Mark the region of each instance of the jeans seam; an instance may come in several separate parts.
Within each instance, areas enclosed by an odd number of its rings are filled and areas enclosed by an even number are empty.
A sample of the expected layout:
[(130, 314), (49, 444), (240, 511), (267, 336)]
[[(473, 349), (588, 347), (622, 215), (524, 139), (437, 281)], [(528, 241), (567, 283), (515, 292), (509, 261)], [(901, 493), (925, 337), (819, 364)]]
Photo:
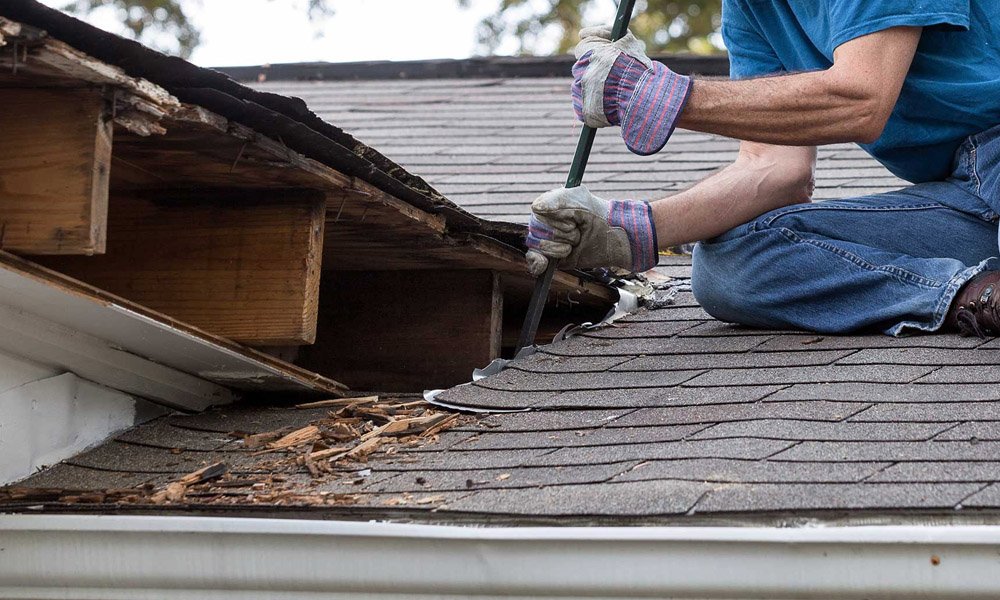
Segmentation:
[(975, 195), (981, 198), (981, 179), (978, 170), (978, 163), (977, 159), (978, 145), (975, 136), (970, 136), (969, 140), (970, 144), (969, 157), (970, 162), (969, 169), (975, 183)]
[(944, 284), (921, 276), (901, 268), (892, 266), (877, 265), (865, 260), (859, 256), (830, 244), (815, 240), (804, 238), (788, 228), (773, 228), (793, 243), (807, 243), (837, 255), (868, 271), (885, 273), (904, 282), (932, 289), (941, 288)]

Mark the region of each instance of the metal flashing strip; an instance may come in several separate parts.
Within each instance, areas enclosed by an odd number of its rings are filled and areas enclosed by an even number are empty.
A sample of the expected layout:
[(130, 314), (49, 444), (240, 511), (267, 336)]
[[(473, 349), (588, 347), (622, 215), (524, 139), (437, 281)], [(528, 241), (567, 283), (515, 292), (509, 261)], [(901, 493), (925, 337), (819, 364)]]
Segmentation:
[(0, 516), (0, 598), (131, 598), (215, 599), (300, 598), (600, 598), (781, 599), (862, 598), (985, 599), (1000, 596), (1000, 526), (881, 526), (788, 528), (733, 527), (537, 528), (484, 528), (386, 523), (192, 517), (55, 516)]

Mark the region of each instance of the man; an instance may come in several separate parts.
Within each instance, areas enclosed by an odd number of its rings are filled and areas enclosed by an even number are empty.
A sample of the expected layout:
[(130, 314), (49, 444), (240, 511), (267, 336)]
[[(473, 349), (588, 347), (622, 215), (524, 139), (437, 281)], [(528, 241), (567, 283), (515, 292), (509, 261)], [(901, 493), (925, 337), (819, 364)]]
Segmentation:
[[(680, 194), (654, 202), (604, 201), (583, 188), (553, 190), (536, 199), (529, 231), (529, 269), (538, 274), (552, 257), (576, 267), (616, 266), (641, 271), (656, 265), (656, 249), (700, 240), (693, 253), (693, 292), (706, 311), (719, 319), (763, 327), (790, 327), (832, 333), (876, 328), (890, 334), (955, 328), (982, 336), (1000, 333), (998, 218), (1000, 211), (1000, 126), (1000, 61), (1000, 1), (986, 0), (724, 0), (721, 32), (730, 55), (732, 81), (692, 80), (648, 60), (634, 36), (612, 43), (606, 29), (583, 30), (574, 71), (574, 106), (580, 119), (592, 126), (619, 125), (627, 146), (638, 155), (660, 151), (675, 126), (742, 139), (736, 162)], [(895, 192), (845, 200), (810, 203), (817, 145), (855, 141), (896, 175), (916, 184)]]

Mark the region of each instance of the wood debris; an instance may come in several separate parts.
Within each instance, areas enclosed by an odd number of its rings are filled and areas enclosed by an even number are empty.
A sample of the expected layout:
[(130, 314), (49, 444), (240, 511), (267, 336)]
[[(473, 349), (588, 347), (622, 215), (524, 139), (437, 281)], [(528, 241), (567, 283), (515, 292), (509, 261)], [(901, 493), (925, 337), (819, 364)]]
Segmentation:
[[(242, 446), (228, 466), (221, 462), (210, 464), (172, 480), (143, 484), (132, 488), (107, 490), (0, 488), (0, 503), (99, 505), (152, 505), (227, 506), (231, 505), (296, 506), (347, 506), (359, 503), (373, 469), (365, 467), (369, 462), (398, 453), (396, 463), (417, 460), (400, 451), (437, 442), (439, 433), (457, 425), (475, 422), (475, 417), (444, 412), (421, 400), (402, 403), (374, 396), (327, 400), (298, 407), (329, 410), (319, 418), (304, 415), (300, 423), (260, 433), (231, 432), (230, 436)], [(438, 508), (444, 501), (444, 496), (434, 495), (419, 497), (405, 494), (389, 501), (384, 505)], [(322, 489), (331, 483), (336, 484), (336, 492)], [(193, 453), (181, 448), (186, 456)]]
[(372, 404), (378, 402), (379, 396), (369, 396), (365, 397), (352, 397), (331, 399), (295, 405), (296, 409), (308, 409), (336, 407), (351, 405), (357, 405)]
[(184, 476), (177, 480), (168, 484), (166, 488), (152, 495), (149, 500), (154, 504), (175, 503), (183, 501), (189, 487), (218, 478), (225, 474), (229, 470), (224, 463), (214, 463)]

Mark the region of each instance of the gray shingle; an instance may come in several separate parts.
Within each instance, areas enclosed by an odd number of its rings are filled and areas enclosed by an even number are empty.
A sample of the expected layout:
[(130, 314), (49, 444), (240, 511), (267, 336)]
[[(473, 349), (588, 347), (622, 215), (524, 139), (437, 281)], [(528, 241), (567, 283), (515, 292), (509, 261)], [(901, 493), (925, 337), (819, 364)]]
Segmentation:
[(489, 512), (494, 514), (564, 516), (636, 516), (677, 515), (686, 513), (705, 492), (712, 489), (711, 485), (691, 482), (671, 481), (649, 481), (591, 485), (555, 486), (537, 489), (509, 490), (484, 490), (448, 505), (447, 510), (463, 512)]
[(489, 489), (511, 489), (561, 485), (578, 485), (604, 482), (637, 463), (619, 463), (606, 465), (591, 465), (560, 467), (543, 467), (488, 470), (452, 471), (410, 471), (367, 487), (366, 491), (382, 493), (403, 492), (419, 492), (431, 494), (441, 491), (461, 491)]
[(799, 383), (830, 382), (855, 382), (908, 383), (931, 372), (933, 367), (890, 365), (835, 365), (815, 367), (783, 367), (715, 370), (704, 373), (686, 382), (685, 385), (696, 386), (782, 385)]
[(933, 461), (935, 462), (902, 462), (889, 466), (872, 477), (867, 481), (876, 482), (989, 482), (996, 481), (1000, 472), (1000, 462)]
[(587, 338), (608, 339), (663, 338), (670, 337), (690, 329), (696, 325), (692, 322), (682, 321), (661, 321), (650, 323), (639, 323), (617, 322), (613, 325), (585, 332), (579, 335)]
[(1000, 485), (996, 484), (992, 484), (982, 489), (971, 495), (962, 501), (962, 506), (969, 508), (1000, 508)]
[(115, 439), (121, 441), (170, 449), (174, 448), (190, 450), (204, 451), (232, 449), (237, 450), (242, 447), (233, 436), (226, 433), (196, 431), (175, 426), (167, 418), (161, 418), (125, 431)]
[(174, 477), (170, 475), (133, 472), (125, 472), (101, 470), (65, 464), (57, 464), (48, 469), (41, 471), (18, 483), (17, 486), (33, 488), (49, 488), (71, 490), (94, 490), (121, 489), (137, 487), (147, 483), (159, 484), (170, 480)]
[(971, 349), (953, 349), (946, 351), (930, 348), (884, 348), (861, 350), (840, 361), (841, 364), (890, 364), (913, 365), (977, 365), (1000, 364), (1000, 350), (987, 350), (979, 348)]
[(767, 367), (814, 366), (828, 365), (853, 352), (849, 350), (839, 351), (750, 353), (665, 355), (638, 357), (611, 367), (612, 371), (699, 370), (706, 369), (758, 369)]
[(558, 395), (559, 391), (543, 392), (502, 391), (487, 389), (470, 384), (466, 384), (446, 390), (437, 396), (438, 401), (462, 406), (491, 408), (503, 410), (523, 409)]
[(704, 353), (708, 354), (745, 352), (765, 342), (768, 338), (760, 336), (732, 336), (723, 338), (673, 338), (666, 340), (659, 338), (646, 338), (622, 340), (601, 339), (578, 337), (544, 347), (543, 351), (550, 354), (572, 356), (623, 356)]
[(379, 470), (396, 471), (456, 470), (505, 469), (520, 467), (527, 462), (550, 452), (550, 450), (499, 450), (490, 452), (467, 452), (463, 451), (420, 453), (398, 453), (379, 461)]
[(828, 421), (841, 421), (867, 408), (869, 404), (859, 403), (813, 401), (811, 402), (767, 402), (736, 404), (722, 404), (641, 409), (611, 423), (611, 427), (642, 426), (652, 424), (714, 423), (766, 419), (786, 419)]
[(918, 380), (918, 383), (937, 384), (963, 384), (978, 383), (995, 385), (1000, 379), (1000, 365), (990, 365), (985, 363), (975, 366), (944, 366)]
[(877, 404), (850, 419), (853, 421), (890, 422), (937, 422), (980, 421), (995, 422), (1000, 420), (1000, 403), (992, 402), (976, 402), (968, 403), (954, 402), (956, 403), (898, 404)]
[(926, 335), (897, 338), (883, 335), (854, 336), (850, 335), (837, 336), (826, 335), (805, 334), (801, 335), (777, 335), (756, 349), (762, 351), (792, 351), (805, 349), (816, 350), (862, 349), (879, 348), (973, 348), (983, 343), (978, 338), (944, 334)]
[(886, 467), (891, 463), (852, 463), (751, 461), (716, 459), (683, 459), (681, 460), (649, 461), (643, 462), (615, 477), (615, 481), (674, 479), (701, 481), (712, 483), (815, 483), (858, 482)]
[(231, 470), (239, 470), (245, 454), (235, 452), (213, 452), (185, 451), (176, 454), (167, 449), (116, 442), (112, 441), (67, 460), (67, 464), (90, 468), (131, 473), (160, 473), (187, 474), (215, 462), (224, 462), (231, 466)]
[(779, 392), (769, 399), (774, 401), (797, 400), (831, 400), (883, 402), (894, 403), (902, 402), (909, 403), (970, 402), (1000, 400), (1000, 390), (996, 390), (989, 386), (975, 384), (967, 385), (954, 384), (944, 385), (902, 385), (867, 383), (836, 383), (832, 384), (812, 383), (795, 385)]
[(970, 441), (974, 440), (989, 441), (1000, 441), (1000, 428), (995, 423), (987, 422), (967, 422), (948, 429), (935, 437), (935, 439), (945, 441)]
[(457, 434), (449, 440), (443, 436), (441, 445), (429, 446), (417, 450), (431, 451), (446, 445), (449, 450), (478, 451), (490, 451), (498, 449), (534, 449), (591, 446), (602, 446), (618, 444), (650, 443), (678, 441), (704, 428), (705, 426), (698, 424), (608, 429), (610, 428), (539, 432), (520, 432), (484, 433), (471, 437), (466, 433), (461, 434), (465, 438), (459, 439)]
[(806, 441), (772, 457), (773, 460), (788, 461), (825, 461), (829, 462), (852, 461), (916, 461), (953, 460), (986, 461), (995, 460), (1000, 454), (1000, 442), (983, 442), (975, 443), (955, 441), (893, 442), (816, 442)]
[(283, 407), (262, 407), (258, 410), (244, 410), (239, 404), (211, 410), (200, 414), (168, 417), (166, 421), (178, 427), (205, 431), (228, 432), (259, 433), (273, 431), (285, 427), (299, 425), (304, 422), (325, 417), (330, 410), (326, 409), (290, 410)]
[[(731, 336), (753, 336), (755, 335), (772, 337), (778, 335), (799, 335), (799, 333), (782, 330), (758, 329), (736, 324), (720, 322), (721, 321), (709, 321), (683, 330), (680, 337), (708, 337)], [(794, 350), (813, 350), (808, 344), (803, 347), (794, 348)]]
[(849, 484), (822, 483), (818, 484), (761, 484), (720, 486), (710, 492), (697, 503), (694, 513), (727, 512), (737, 512), (866, 509), (927, 509), (931, 508), (952, 509), (966, 497), (979, 489), (978, 484), (875, 484), (871, 483)]
[(530, 373), (509, 369), (496, 375), (478, 381), (474, 385), (485, 389), (515, 391), (555, 391), (578, 390), (617, 390), (625, 388), (661, 388), (680, 384), (700, 374), (702, 371), (677, 371), (630, 373), (553, 373), (540, 377)]
[(529, 459), (524, 465), (543, 466), (598, 464), (644, 460), (686, 459), (697, 458), (763, 459), (792, 446), (791, 443), (772, 440), (746, 439), (728, 439), (726, 440), (706, 440), (582, 447), (565, 448)]
[[(640, 310), (633, 314), (622, 320), (622, 322), (669, 321), (709, 321), (713, 318), (700, 307), (679, 307), (677, 308), (668, 308), (656, 310)], [(683, 270), (685, 267), (659, 267), (656, 271)]]
[(824, 422), (783, 419), (762, 419), (757, 420), (721, 423), (692, 435), (688, 439), (721, 439), (735, 437), (754, 437), (766, 439), (797, 441), (803, 440), (822, 441), (914, 441), (927, 440), (953, 426), (953, 423), (902, 423), (880, 422)]
[(630, 360), (629, 357), (571, 357), (559, 356), (541, 353), (537, 353), (529, 357), (513, 362), (509, 367), (528, 372), (537, 373), (580, 373), (605, 371)]
[(493, 432), (542, 431), (553, 431), (572, 430), (601, 427), (633, 411), (635, 409), (609, 409), (587, 410), (579, 409), (566, 411), (552, 410), (486, 416), (477, 423), (456, 428), (451, 431)]
[(744, 387), (714, 388), (681, 388), (623, 389), (603, 392), (597, 391), (586, 391), (568, 392), (536, 404), (535, 408), (567, 408), (652, 407), (684, 406), (712, 404), (751, 403), (761, 400), (781, 388), (776, 386), (748, 386)]

